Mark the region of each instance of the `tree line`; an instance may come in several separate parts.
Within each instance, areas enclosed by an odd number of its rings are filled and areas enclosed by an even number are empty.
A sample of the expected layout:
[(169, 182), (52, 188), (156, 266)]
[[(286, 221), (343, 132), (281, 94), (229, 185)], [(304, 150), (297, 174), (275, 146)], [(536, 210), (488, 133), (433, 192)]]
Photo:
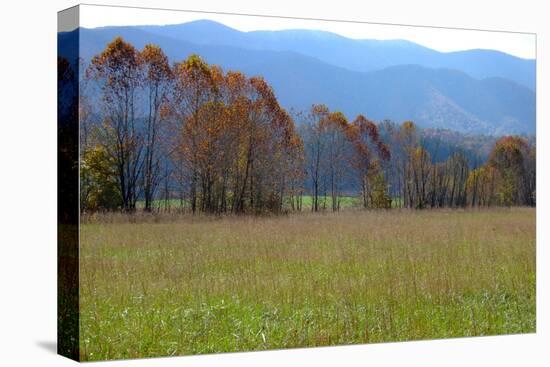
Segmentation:
[(171, 65), (159, 46), (147, 45), (140, 51), (119, 37), (115, 39), (83, 68), (79, 93), (81, 211), (111, 210), (136, 211), (139, 201), (145, 211), (153, 211), (155, 200), (178, 201), (181, 208), (196, 213), (278, 213), (289, 210), (304, 211), (304, 197), (311, 197), (311, 211), (330, 210), (339, 211), (344, 197), (354, 196), (363, 208), (422, 208), (487, 206), (535, 205), (535, 147), (524, 138), (516, 136), (501, 137), (494, 145), (485, 162), (470, 159), (460, 148), (442, 162), (424, 147), (419, 128), (410, 120), (398, 125), (387, 120), (377, 124), (361, 114), (350, 122), (345, 115), (322, 104), (313, 105), (308, 111), (287, 111), (281, 107), (272, 88), (262, 77), (249, 77), (238, 71), (223, 71), (220, 67), (208, 64), (196, 54)]

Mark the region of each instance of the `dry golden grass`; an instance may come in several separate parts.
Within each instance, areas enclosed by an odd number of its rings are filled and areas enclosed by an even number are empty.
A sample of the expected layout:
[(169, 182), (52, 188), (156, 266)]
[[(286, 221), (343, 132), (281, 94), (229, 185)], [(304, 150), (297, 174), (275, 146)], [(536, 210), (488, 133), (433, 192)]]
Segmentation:
[(120, 215), (88, 218), (81, 231), (81, 356), (83, 360), (93, 360), (359, 343), (528, 332), (535, 332), (535, 210), (524, 208), (487, 210), (383, 211), (368, 212), (351, 210), (335, 214), (308, 214), (261, 218), (247, 217), (127, 217)]

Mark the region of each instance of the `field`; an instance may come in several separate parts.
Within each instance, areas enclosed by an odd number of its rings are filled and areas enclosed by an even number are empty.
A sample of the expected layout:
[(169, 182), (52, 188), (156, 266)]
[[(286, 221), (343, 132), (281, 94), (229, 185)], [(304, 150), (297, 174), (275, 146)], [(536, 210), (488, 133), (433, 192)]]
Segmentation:
[[(182, 209), (182, 201), (179, 199), (169, 199), (167, 200), (153, 200), (152, 204), (152, 208), (163, 211), (167, 207), (171, 209)], [(350, 196), (340, 196), (340, 209), (359, 207), (361, 204), (360, 200), (356, 197)], [(332, 198), (329, 196), (319, 196), (319, 205), (321, 208), (332, 209)], [(311, 210), (313, 199), (311, 195), (302, 195), (302, 202), (303, 210)], [(190, 204), (189, 200), (183, 199), (183, 206), (188, 212), (190, 209)], [(141, 200), (136, 202), (136, 207), (141, 210), (145, 205), (145, 201)], [(289, 199), (285, 199), (285, 203), (284, 207), (289, 210), (290, 204)]]
[(130, 219), (121, 215), (89, 218), (81, 233), (81, 359), (95, 360), (361, 343), (367, 343), (528, 332), (535, 332), (535, 209), (517, 208), (488, 210), (364, 211), (350, 209), (337, 214), (307, 214), (276, 217), (240, 217), (140, 216)]

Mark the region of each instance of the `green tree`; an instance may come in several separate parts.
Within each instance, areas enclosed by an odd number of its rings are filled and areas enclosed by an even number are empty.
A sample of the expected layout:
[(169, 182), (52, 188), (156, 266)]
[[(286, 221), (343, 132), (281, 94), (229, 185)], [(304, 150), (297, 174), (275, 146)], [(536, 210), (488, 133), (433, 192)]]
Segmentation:
[(81, 211), (111, 210), (119, 209), (122, 205), (122, 198), (117, 180), (117, 171), (116, 164), (104, 148), (99, 144), (81, 153), (80, 170), (81, 180), (88, 182), (85, 191), (81, 192)]

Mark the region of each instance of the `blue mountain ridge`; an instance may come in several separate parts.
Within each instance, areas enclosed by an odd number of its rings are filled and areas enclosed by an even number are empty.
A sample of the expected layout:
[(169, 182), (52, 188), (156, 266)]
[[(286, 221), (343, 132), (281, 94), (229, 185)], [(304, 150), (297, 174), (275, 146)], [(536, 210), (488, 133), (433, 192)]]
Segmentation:
[[(179, 61), (194, 53), (198, 54), (210, 63), (219, 65), (226, 70), (239, 70), (249, 75), (261, 75), (271, 84), (282, 105), (288, 109), (306, 109), (314, 103), (326, 103), (330, 109), (343, 111), (350, 119), (361, 113), (375, 120), (390, 119), (398, 122), (410, 119), (425, 127), (445, 128), (463, 132), (499, 135), (517, 133), (535, 133), (535, 92), (528, 86), (497, 74), (479, 77), (459, 68), (429, 66), (421, 58), (429, 60), (431, 55), (445, 55), (407, 41), (352, 40), (328, 32), (295, 30), (271, 32), (240, 32), (211, 21), (199, 21), (179, 25), (167, 26), (109, 27), (79, 30), (81, 54), (85, 61), (101, 51), (117, 35), (139, 48), (148, 43), (159, 44), (172, 62)], [(480, 54), (479, 50), (450, 53), (467, 59), (471, 70)], [(353, 52), (369, 56), (364, 63), (356, 61), (357, 67), (343, 62)], [(482, 55), (497, 55), (520, 65), (525, 60), (497, 52), (483, 50)], [(341, 48), (341, 55), (336, 53), (332, 62), (323, 56), (322, 49)], [(405, 62), (407, 52), (418, 56), (408, 56), (413, 62)], [(510, 67), (519, 74), (522, 67)], [(70, 37), (69, 33), (61, 33), (58, 37)], [(504, 66), (493, 70), (505, 70)], [(345, 44), (354, 46), (346, 49)]]
[(372, 71), (398, 65), (415, 64), (427, 67), (457, 69), (479, 79), (490, 77), (499, 77), (509, 79), (535, 90), (536, 64), (535, 60), (523, 59), (499, 51), (478, 49), (452, 52), (439, 52), (406, 40), (383, 40), (365, 39), (361, 40), (351, 39), (331, 32), (299, 29), (292, 30), (242, 32), (210, 20), (198, 20), (182, 24), (159, 26), (140, 26), (139, 29), (159, 35), (200, 44), (223, 45), (250, 49), (280, 51), (292, 51), (316, 58), (327, 63), (356, 71)]

